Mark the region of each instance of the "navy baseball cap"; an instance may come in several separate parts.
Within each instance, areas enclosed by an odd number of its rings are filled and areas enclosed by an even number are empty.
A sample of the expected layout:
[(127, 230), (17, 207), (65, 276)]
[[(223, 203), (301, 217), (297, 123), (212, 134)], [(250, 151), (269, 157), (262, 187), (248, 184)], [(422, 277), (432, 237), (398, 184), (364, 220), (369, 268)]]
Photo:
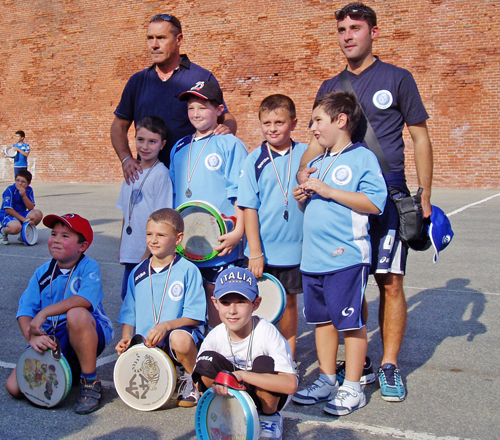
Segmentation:
[(249, 270), (239, 267), (231, 267), (221, 272), (217, 278), (216, 281), (213, 294), (216, 299), (219, 299), (227, 294), (236, 293), (241, 295), (253, 302), (259, 295), (256, 278)]
[(443, 211), (439, 207), (432, 205), (432, 212), (430, 218), (430, 224), (428, 230), (428, 234), (435, 252), (433, 260), (437, 264), (439, 253), (449, 245), (454, 235), (449, 219)]
[(217, 83), (209, 81), (198, 81), (191, 89), (180, 94), (178, 98), (181, 101), (185, 101), (189, 99), (190, 95), (193, 95), (199, 98), (216, 101), (219, 105), (223, 103), (223, 94), (221, 89)]

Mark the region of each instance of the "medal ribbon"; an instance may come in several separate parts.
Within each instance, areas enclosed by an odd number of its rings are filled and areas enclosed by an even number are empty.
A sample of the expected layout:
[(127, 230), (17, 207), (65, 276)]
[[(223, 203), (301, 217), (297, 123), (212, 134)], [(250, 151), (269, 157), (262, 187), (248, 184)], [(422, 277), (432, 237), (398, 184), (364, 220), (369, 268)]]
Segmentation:
[[(57, 263), (54, 266), (49, 284), (50, 288), (49, 290), (50, 300), (51, 305), (53, 304), (52, 297), (52, 284), (56, 268), (58, 266)], [(54, 336), (56, 335), (56, 330), (60, 316), (59, 314), (54, 322), (54, 316), (51, 316), (52, 325)], [(73, 266), (70, 272), (63, 291), (63, 299), (68, 285), (75, 267), (76, 266)]]
[(287, 182), (286, 191), (285, 191), (278, 172), (277, 168), (273, 159), (273, 155), (268, 142), (266, 142), (267, 149), (277, 180), (285, 201), (285, 211), (287, 211), (288, 203), (288, 193), (291, 173), (292, 153), (292, 145), (290, 145), (289, 153), (288, 170)]
[(193, 135), (191, 141), (188, 154), (187, 181), (187, 187), (189, 190), (191, 180), (193, 176), (195, 169), (204, 150), (210, 140), (214, 135), (215, 134), (211, 133), (202, 148), (195, 163), (191, 172), (191, 174), (189, 170), (190, 166), (191, 158), (192, 145), (195, 137), (195, 135)]
[(151, 292), (152, 298), (152, 302), (153, 316), (155, 324), (156, 325), (159, 323), (163, 307), (167, 289), (172, 267), (175, 260), (175, 255), (174, 258), (170, 264), (169, 267), (167, 276), (164, 287), (159, 310), (157, 315), (155, 305), (153, 287), (152, 279), (151, 274), (151, 260), (149, 266), (149, 275)]
[(321, 161), (320, 166), (318, 170), (318, 176), (319, 180), (323, 181), (327, 173), (331, 167), (336, 161), (340, 156), (345, 149), (352, 145), (352, 142), (350, 142), (342, 148), (337, 155), (329, 165), (322, 175), (319, 178), (321, 168), (323, 163), (323, 161), (328, 152), (328, 150), (326, 150)]
[(128, 226), (130, 227), (131, 217), (135, 204), (141, 192), (143, 186), (146, 180), (153, 169), (158, 163), (160, 159), (157, 159), (150, 169), (148, 171), (140, 185), (135, 197), (133, 197), (133, 186), (131, 193), (129, 203), (129, 205)]
[[(245, 371), (247, 371), (248, 363), (250, 357), (252, 352), (255, 324), (254, 317), (252, 317), (252, 329), (250, 337), (250, 342), (247, 349), (247, 354), (245, 364)], [(232, 345), (229, 333), (229, 330), (227, 330), (227, 335), (228, 341), (230, 348), (231, 354), (233, 358), (233, 371), (236, 371), (235, 366), (236, 362), (236, 358), (233, 352)]]

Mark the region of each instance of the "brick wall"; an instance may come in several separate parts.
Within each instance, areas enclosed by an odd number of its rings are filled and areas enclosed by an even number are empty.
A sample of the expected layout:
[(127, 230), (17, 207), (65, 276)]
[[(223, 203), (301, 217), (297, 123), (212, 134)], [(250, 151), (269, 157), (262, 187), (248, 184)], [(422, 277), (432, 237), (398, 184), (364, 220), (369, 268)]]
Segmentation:
[[(170, 12), (181, 18), (185, 37), (183, 50), (193, 61), (214, 72), (224, 89), (226, 101), (239, 123), (238, 135), (251, 150), (262, 141), (256, 112), (262, 99), (270, 93), (285, 93), (293, 98), (298, 108), (299, 124), (294, 136), (296, 140), (307, 141), (310, 110), (319, 85), (342, 69), (345, 63), (337, 44), (334, 14), (345, 2), (322, 0), (216, 0), (195, 1), (111, 0), (47, 1), (3, 0), (0, 21), (3, 32), (0, 53), (0, 146), (12, 144), (15, 130), (24, 129), (32, 149), (30, 163), (37, 180), (69, 182), (119, 182), (122, 178), (120, 165), (110, 144), (109, 128), (124, 85), (131, 75), (149, 64), (145, 46), (145, 30), (151, 16), (160, 12)], [(378, 13), (381, 33), (374, 50), (383, 60), (411, 70), (414, 75), (431, 118), (428, 123), (435, 152), (435, 186), (451, 188), (499, 188), (500, 160), (497, 148), (500, 76), (499, 24), (495, 1), (450, 0), (378, 1), (367, 1)], [(411, 140), (406, 133), (408, 174), (411, 187), (416, 187)], [(11, 178), (12, 164), (8, 159), (0, 158), (0, 178)]]

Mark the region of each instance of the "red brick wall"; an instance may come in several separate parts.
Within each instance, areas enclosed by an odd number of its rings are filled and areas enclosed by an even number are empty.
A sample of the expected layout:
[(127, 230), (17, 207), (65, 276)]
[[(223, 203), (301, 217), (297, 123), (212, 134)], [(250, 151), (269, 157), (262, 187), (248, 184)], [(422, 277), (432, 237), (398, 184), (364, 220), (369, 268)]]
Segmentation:
[[(160, 12), (170, 12), (181, 18), (185, 37), (183, 49), (193, 61), (214, 72), (224, 89), (226, 101), (239, 123), (238, 135), (251, 150), (261, 141), (256, 111), (262, 99), (270, 93), (285, 93), (293, 98), (298, 108), (299, 124), (294, 136), (296, 140), (307, 141), (310, 110), (319, 84), (342, 69), (345, 63), (337, 44), (334, 11), (347, 3), (327, 0), (280, 0), (198, 1), (108, 0), (50, 1), (3, 0), (0, 22), (3, 31), (0, 52), (0, 145), (12, 144), (14, 131), (23, 128), (33, 149), (29, 159), (37, 180), (69, 182), (121, 182), (121, 169), (110, 143), (109, 128), (124, 85), (131, 74), (147, 66), (149, 62), (145, 47), (145, 30), (150, 16)], [(435, 152), (434, 184), (438, 187), (498, 188), (500, 169), (497, 122), (499, 113), (500, 39), (496, 1), (437, 0), (391, 1), (380, 0), (366, 2), (378, 12), (381, 34), (374, 50), (383, 60), (411, 70), (414, 75), (431, 118), (428, 123)], [(412, 145), (408, 138), (406, 153), (410, 186), (416, 188)], [(10, 179), (12, 164), (6, 159), (0, 158), (0, 178)]]

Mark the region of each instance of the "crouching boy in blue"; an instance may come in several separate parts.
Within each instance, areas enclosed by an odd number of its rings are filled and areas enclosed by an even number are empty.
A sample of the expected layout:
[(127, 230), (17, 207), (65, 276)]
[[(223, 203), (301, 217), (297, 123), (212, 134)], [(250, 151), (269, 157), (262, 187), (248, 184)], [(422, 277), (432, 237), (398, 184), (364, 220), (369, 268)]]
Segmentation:
[[(21, 331), (31, 347), (40, 354), (48, 349), (56, 350), (56, 344), (48, 335), (55, 335), (60, 343), (62, 352), (71, 366), (73, 377), (80, 377), (80, 395), (75, 410), (76, 414), (86, 414), (98, 409), (102, 392), (101, 383), (96, 372), (96, 358), (114, 336), (111, 321), (106, 316), (102, 307), (103, 291), (98, 263), (83, 254), (93, 241), (93, 231), (88, 221), (76, 214), (67, 214), (62, 216), (48, 215), (43, 220), (43, 224), (52, 230), (48, 243), (49, 251), (53, 259), (36, 270), (20, 300), (17, 314), (17, 318)], [(10, 394), (17, 398), (22, 396), (16, 377), (15, 368), (7, 380), (6, 387)]]
[[(371, 256), (368, 215), (382, 213), (387, 195), (386, 187), (376, 156), (361, 144), (351, 142), (351, 134), (359, 121), (361, 110), (355, 96), (347, 92), (335, 91), (318, 98), (314, 104), (311, 131), (325, 151), (309, 165), (318, 169), (316, 176), (294, 189), (294, 195), (304, 213), (304, 233), (302, 258), (300, 267), (303, 277), (305, 316), (308, 323), (316, 325), (315, 334), (320, 376), (312, 385), (294, 394), (293, 401), (302, 404), (312, 404), (322, 401), (331, 400), (324, 408), (325, 412), (335, 415), (345, 415), (366, 405), (366, 398), (360, 384), (367, 350), (367, 335), (363, 313), (363, 302)], [(340, 331), (344, 333), (346, 358), (346, 373), (343, 385), (339, 387), (336, 375), (336, 361)]]
[(282, 417), (279, 412), (297, 388), (297, 379), (294, 373), (291, 351), (288, 343), (275, 327), (267, 321), (251, 315), (258, 308), (261, 302), (255, 277), (249, 270), (233, 266), (221, 272), (216, 281), (212, 299), (222, 322), (208, 334), (201, 346), (193, 376), (199, 390), (203, 392), (212, 387), (216, 394), (227, 395), (227, 387), (212, 383), (219, 372), (225, 370), (232, 371), (237, 380), (244, 383), (248, 392), (254, 401), (260, 414), (262, 435), (266, 437), (281, 438), (283, 427)]
[(206, 309), (206, 303), (200, 271), (194, 264), (184, 259), (174, 251), (183, 239), (184, 224), (181, 215), (174, 209), (164, 208), (152, 213), (149, 217), (146, 229), (146, 238), (148, 249), (152, 255), (134, 268), (129, 277), (127, 292), (117, 321), (123, 325), (122, 338), (115, 348), (119, 356), (128, 348), (135, 333), (144, 337), (147, 346), (160, 348), (169, 355), (176, 365), (184, 367), (186, 375), (180, 378), (184, 381), (179, 390), (179, 395), (177, 399), (177, 407), (191, 407), (198, 404), (199, 394), (192, 381), (191, 377), (199, 347), (203, 338)]

